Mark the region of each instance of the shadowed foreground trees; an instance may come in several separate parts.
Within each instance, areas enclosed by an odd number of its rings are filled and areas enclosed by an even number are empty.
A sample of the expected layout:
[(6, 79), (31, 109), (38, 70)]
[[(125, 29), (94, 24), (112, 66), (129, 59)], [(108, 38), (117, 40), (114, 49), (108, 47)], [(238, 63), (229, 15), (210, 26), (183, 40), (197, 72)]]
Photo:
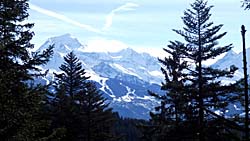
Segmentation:
[(46, 130), (48, 129), (49, 123), (43, 116), (43, 112), (45, 97), (47, 90), (46, 86), (36, 85), (34, 79), (44, 75), (38, 67), (39, 65), (43, 65), (47, 63), (53, 52), (51, 47), (42, 52), (34, 52), (30, 53), (30, 49), (34, 47), (30, 42), (34, 34), (30, 30), (33, 26), (33, 24), (25, 23), (25, 21), (29, 15), (27, 11), (28, 9), (28, 0), (22, 0), (16, 1), (10, 0), (2, 0), (0, 3), (0, 71), (0, 140), (38, 140), (46, 136)]
[(162, 85), (162, 90), (166, 91), (166, 95), (160, 95), (150, 92), (150, 94), (160, 100), (161, 104), (157, 107), (155, 107), (155, 112), (151, 112), (150, 115), (154, 130), (153, 137), (156, 140), (177, 140), (182, 139), (188, 137), (190, 133), (183, 133), (189, 131), (193, 132), (193, 128), (189, 128), (188, 126), (185, 126), (185, 129), (179, 127), (183, 127), (184, 121), (188, 120), (190, 126), (195, 123), (191, 123), (192, 117), (192, 111), (190, 105), (188, 104), (189, 100), (188, 96), (186, 92), (185, 83), (187, 75), (184, 71), (188, 66), (188, 62), (184, 60), (183, 52), (185, 48), (184, 44), (176, 41), (177, 42), (170, 42), (170, 45), (168, 45), (168, 48), (164, 48), (164, 51), (168, 53), (170, 57), (166, 57), (163, 59), (159, 59), (159, 60), (163, 67), (161, 69), (165, 77), (165, 81)]
[(60, 67), (60, 69), (63, 72), (59, 74), (55, 74), (55, 84), (54, 84), (56, 92), (55, 97), (52, 101), (53, 129), (62, 128), (66, 129), (66, 134), (64, 140), (80, 140), (93, 141), (106, 140), (108, 141), (114, 139), (114, 137), (111, 132), (112, 131), (111, 127), (113, 127), (114, 119), (112, 112), (112, 109), (108, 108), (108, 104), (105, 103), (106, 99), (102, 97), (101, 93), (99, 91), (96, 87), (93, 82), (86, 80), (90, 77), (85, 77), (85, 71), (82, 67), (80, 60), (71, 52), (64, 57), (64, 62)]
[[(221, 78), (232, 77), (236, 69), (235, 67), (225, 70), (216, 69), (203, 65), (204, 62), (230, 50), (232, 46), (230, 45), (222, 47), (218, 46), (218, 39), (222, 38), (226, 33), (217, 34), (223, 25), (213, 26), (213, 22), (209, 22), (211, 6), (207, 6), (206, 2), (202, 0), (197, 0), (191, 5), (192, 9), (188, 9), (184, 13), (183, 21), (186, 26), (181, 30), (173, 30), (178, 34), (185, 38), (185, 43), (177, 41), (171, 41), (169, 45), (164, 50), (171, 56), (159, 60), (162, 65), (162, 71), (165, 76), (165, 81), (162, 85), (162, 90), (166, 91), (166, 95), (159, 95), (149, 92), (162, 103), (151, 112), (151, 122), (145, 126), (141, 125), (137, 126), (145, 133), (141, 136), (136, 128), (138, 123), (147, 124), (143, 121), (127, 119), (119, 119), (114, 128), (114, 115), (100, 92), (92, 82), (88, 79), (80, 61), (72, 52), (64, 57), (65, 62), (61, 65), (60, 70), (63, 72), (55, 75), (54, 87), (55, 95), (48, 95), (48, 90), (46, 85), (36, 84), (35, 79), (46, 75), (37, 66), (47, 64), (53, 52), (51, 47), (42, 52), (29, 52), (34, 47), (30, 42), (34, 34), (30, 30), (34, 24), (23, 23), (28, 16), (28, 0), (2, 0), (0, 3), (0, 117), (0, 140), (16, 140), (83, 140), (87, 141), (138, 140), (140, 136), (145, 140), (236, 140), (236, 132), (230, 133), (231, 129), (238, 127), (236, 123), (231, 121), (231, 119), (225, 119), (223, 111), (225, 111), (227, 104), (234, 100), (231, 94), (235, 89), (235, 84), (230, 84), (226, 85), (221, 82)], [(220, 114), (215, 113), (216, 109), (222, 111)], [(244, 2), (249, 5), (248, 0)], [(119, 138), (113, 136), (118, 134)]]
[[(171, 56), (160, 61), (163, 66), (162, 71), (165, 76), (165, 83), (162, 84), (162, 89), (166, 91), (166, 95), (161, 96), (152, 93), (150, 94), (161, 100), (161, 107), (156, 107), (156, 111), (151, 114), (152, 121), (156, 127), (160, 127), (160, 130), (156, 130), (154, 134), (162, 140), (170, 139), (171, 140), (196, 139), (201, 141), (210, 140), (229, 140), (233, 135), (228, 133), (226, 129), (228, 128), (225, 123), (223, 112), (233, 98), (231, 93), (235, 92), (236, 84), (226, 84), (221, 81), (225, 78), (231, 78), (237, 69), (233, 65), (228, 69), (220, 70), (205, 66), (204, 62), (214, 58), (228, 51), (232, 48), (232, 44), (225, 46), (218, 46), (218, 40), (225, 36), (227, 32), (219, 33), (222, 26), (221, 24), (214, 26), (213, 22), (208, 21), (211, 16), (210, 11), (213, 6), (207, 6), (207, 2), (203, 0), (197, 0), (191, 4), (191, 9), (186, 10), (182, 18), (184, 25), (183, 30), (172, 30), (186, 39), (184, 43), (178, 42), (180, 41), (171, 42), (167, 49), (163, 49)], [(213, 112), (217, 110), (222, 111), (219, 115)], [(228, 139), (227, 136), (231, 136)]]

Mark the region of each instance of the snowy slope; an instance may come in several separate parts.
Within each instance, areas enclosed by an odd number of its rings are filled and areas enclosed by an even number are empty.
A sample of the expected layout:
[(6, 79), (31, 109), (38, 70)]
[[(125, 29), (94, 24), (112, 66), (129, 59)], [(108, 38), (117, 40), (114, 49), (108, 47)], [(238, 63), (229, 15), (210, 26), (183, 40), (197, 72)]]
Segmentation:
[[(232, 50), (228, 52), (227, 52), (225, 56), (212, 65), (212, 67), (218, 68), (221, 69), (230, 68), (231, 65), (235, 65), (238, 69), (236, 73), (234, 78), (231, 80), (238, 80), (242, 78), (243, 78), (243, 54), (242, 52), (238, 53), (236, 53)], [(249, 57), (250, 53), (250, 48), (249, 48), (246, 50), (247, 54), (247, 61), (249, 62), (250, 56)], [(248, 62), (248, 73), (250, 69), (250, 66)]]
[[(221, 69), (230, 68), (231, 65), (235, 65), (238, 69), (235, 74), (233, 78), (229, 79), (223, 79), (222, 82), (230, 82), (239, 80), (244, 77), (243, 66), (243, 54), (242, 52), (238, 53), (235, 52), (231, 50), (232, 51), (227, 52), (225, 56), (212, 65), (212, 67), (218, 68)], [(240, 116), (244, 116), (244, 107), (239, 103), (241, 102), (238, 102), (234, 103), (230, 103), (225, 112), (229, 117), (233, 116), (236, 114), (238, 114)], [(249, 63), (250, 55), (250, 49), (249, 47), (246, 51), (247, 55), (247, 59), (248, 63), (247, 65), (248, 75), (249, 73), (250, 67)], [(235, 95), (238, 96), (238, 94)]]
[[(149, 111), (152, 111), (154, 107), (159, 104), (158, 101), (148, 95), (147, 89), (148, 90), (163, 94), (164, 92), (160, 90), (160, 85), (163, 80), (163, 76), (160, 70), (160, 65), (157, 59), (146, 53), (139, 53), (130, 48), (123, 49), (117, 52), (93, 52), (85, 51), (85, 46), (81, 44), (78, 40), (69, 34), (66, 34), (61, 36), (49, 38), (38, 50), (42, 50), (45, 49), (51, 45), (54, 45), (54, 56), (46, 66), (43, 66), (43, 69), (50, 69), (50, 74), (47, 79), (53, 79), (53, 72), (59, 72), (59, 67), (63, 62), (63, 57), (72, 50), (82, 62), (85, 69), (86, 69), (87, 75), (91, 76), (91, 80), (95, 81), (96, 85), (103, 93), (114, 110), (119, 112), (121, 116), (134, 118), (145, 119), (149, 119)], [(212, 65), (212, 67), (223, 69), (228, 68), (232, 65), (234, 65), (239, 68), (233, 79), (223, 79), (223, 81), (228, 82), (238, 80), (243, 77), (242, 60), (242, 53), (238, 53), (238, 54), (231, 50), (222, 58)], [(229, 115), (236, 112), (241, 113), (242, 109), (232, 103), (229, 107), (228, 114)], [(250, 54), (250, 49), (247, 49), (247, 54)], [(250, 57), (248, 57), (246, 61), (250, 62)], [(250, 69), (248, 69), (248, 74), (250, 74)]]
[(158, 62), (157, 58), (153, 57), (146, 53), (139, 53), (129, 48), (116, 52), (85, 52), (84, 47), (78, 40), (74, 38), (69, 34), (66, 34), (61, 36), (49, 38), (38, 50), (43, 50), (50, 46), (50, 45), (54, 45), (54, 55), (47, 65), (42, 67), (45, 69), (50, 69), (50, 74), (48, 78), (53, 79), (53, 72), (59, 72), (59, 67), (63, 62), (63, 57), (69, 52), (73, 51), (82, 62), (85, 69), (88, 75), (92, 77), (90, 79), (96, 82), (96, 84), (104, 94), (110, 104), (114, 110), (119, 112), (121, 116), (134, 118), (147, 119), (149, 118), (149, 111), (153, 109), (158, 102), (149, 96), (147, 90), (149, 90), (160, 93), (164, 93), (160, 89), (160, 84), (163, 80), (163, 76), (160, 70), (160, 65)]
[[(157, 93), (163, 94), (164, 92), (160, 90), (160, 85), (164, 78), (160, 70), (160, 65), (157, 59), (146, 53), (139, 53), (130, 48), (124, 49), (117, 52), (85, 52), (84, 47), (78, 40), (69, 34), (66, 34), (61, 36), (49, 38), (38, 50), (42, 50), (45, 49), (51, 45), (54, 45), (54, 56), (46, 66), (43, 66), (44, 69), (50, 69), (50, 74), (47, 79), (53, 79), (53, 72), (59, 72), (59, 67), (63, 62), (63, 57), (72, 50), (82, 62), (88, 76), (91, 76), (91, 80), (95, 81), (96, 85), (103, 93), (114, 110), (119, 112), (121, 116), (134, 118), (145, 119), (149, 119), (149, 111), (152, 111), (155, 106), (160, 103), (153, 98), (149, 96), (147, 90), (153, 91)], [(242, 53), (238, 54), (230, 50), (225, 56), (212, 65), (213, 67), (222, 69), (229, 68), (232, 64), (239, 68), (234, 78), (232, 79), (225, 79), (224, 82), (229, 82), (243, 78), (242, 61)], [(239, 111), (235, 105), (231, 105), (228, 110), (230, 113)], [(248, 56), (250, 53), (250, 49), (247, 50)]]

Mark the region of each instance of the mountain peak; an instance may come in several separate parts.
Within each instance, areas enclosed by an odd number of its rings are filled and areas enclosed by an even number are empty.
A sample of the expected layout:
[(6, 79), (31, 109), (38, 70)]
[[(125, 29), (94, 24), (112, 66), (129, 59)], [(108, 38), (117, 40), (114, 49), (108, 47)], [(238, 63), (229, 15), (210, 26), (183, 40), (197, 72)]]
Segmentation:
[(123, 49), (117, 53), (123, 54), (125, 56), (131, 56), (138, 55), (138, 52), (137, 52), (131, 48), (127, 48)]
[(71, 35), (72, 34), (66, 33), (68, 34), (64, 34), (59, 36), (49, 38), (39, 49), (39, 50), (43, 50), (47, 48), (48, 46), (53, 45), (54, 45), (54, 51), (65, 53), (67, 53), (71, 51), (84, 48), (84, 47), (76, 38)]
[(232, 50), (231, 50), (227, 52), (225, 56), (233, 56), (238, 54)]
[(65, 34), (54, 37), (50, 37), (53, 38), (64, 38), (62, 37), (67, 38), (75, 38), (69, 33), (65, 33)]
[(61, 35), (49, 38), (49, 40), (58, 41), (58, 40), (62, 41), (62, 39), (68, 39), (66, 41), (70, 40), (77, 41), (77, 39), (70, 34), (68, 33)]

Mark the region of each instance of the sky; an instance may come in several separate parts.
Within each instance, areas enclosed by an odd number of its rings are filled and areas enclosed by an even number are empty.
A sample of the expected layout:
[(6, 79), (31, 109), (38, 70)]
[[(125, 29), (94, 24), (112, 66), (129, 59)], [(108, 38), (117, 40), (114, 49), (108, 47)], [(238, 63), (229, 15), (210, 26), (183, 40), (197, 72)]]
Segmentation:
[[(172, 29), (182, 29), (184, 25), (181, 18), (183, 15), (184, 10), (190, 8), (190, 4), (195, 0), (30, 0), (30, 6), (28, 22), (36, 24), (32, 30), (36, 33), (32, 41), (35, 45), (36, 48), (40, 47), (48, 38), (62, 35), (68, 33), (75, 37), (84, 45), (86, 45), (86, 50), (91, 51), (107, 51), (112, 52), (129, 47), (142, 52), (147, 52), (154, 56), (158, 57), (164, 55), (164, 51), (161, 49), (168, 45), (170, 41), (178, 40), (183, 41), (185, 40), (179, 35), (172, 31)], [(247, 31), (246, 36), (246, 42), (250, 42), (250, 33), (250, 12), (241, 7), (241, 0), (208, 0), (208, 5), (213, 5), (211, 12), (212, 15), (210, 21), (214, 21), (214, 25), (222, 24), (224, 25), (219, 33), (227, 32), (226, 36), (219, 40), (219, 45), (223, 46), (232, 43), (234, 47), (233, 50), (237, 52), (241, 51), (241, 45), (242, 47), (240, 28), (243, 23), (246, 27)]]

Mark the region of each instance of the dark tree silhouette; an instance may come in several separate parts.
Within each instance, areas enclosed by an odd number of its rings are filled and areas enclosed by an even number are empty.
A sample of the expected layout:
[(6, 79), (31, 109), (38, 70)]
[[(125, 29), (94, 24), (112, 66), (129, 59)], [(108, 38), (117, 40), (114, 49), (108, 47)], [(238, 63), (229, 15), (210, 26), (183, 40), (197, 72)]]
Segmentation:
[(52, 111), (53, 117), (53, 124), (52, 129), (65, 129), (66, 131), (65, 137), (62, 139), (67, 140), (85, 140), (89, 141), (106, 140), (111, 140), (113, 137), (111, 133), (111, 128), (114, 121), (113, 118), (112, 109), (108, 108), (108, 104), (106, 104), (106, 99), (102, 97), (101, 93), (98, 90), (93, 82), (89, 81), (85, 71), (86, 70), (82, 68), (82, 64), (72, 51), (64, 57), (64, 62), (60, 67), (60, 69), (63, 72), (59, 74), (55, 74), (55, 82), (54, 84), (56, 93), (55, 97), (52, 101), (52, 105), (53, 109)]
[[(228, 69), (220, 70), (222, 69), (217, 69), (204, 65), (205, 61), (212, 59), (228, 51), (232, 48), (232, 44), (225, 46), (218, 46), (218, 40), (225, 36), (226, 32), (222, 33), (218, 33), (223, 25), (222, 24), (214, 26), (214, 23), (209, 21), (211, 16), (210, 11), (213, 6), (207, 6), (207, 2), (203, 0), (197, 0), (191, 4), (191, 9), (184, 10), (184, 15), (182, 18), (184, 25), (183, 30), (172, 30), (174, 31), (185, 39), (185, 43), (173, 42), (168, 46), (168, 50), (164, 49), (171, 55), (172, 59), (159, 60), (168, 69), (162, 71), (165, 74), (166, 84), (161, 85), (163, 89), (167, 90), (167, 96), (160, 97), (162, 100), (161, 111), (159, 115), (163, 114), (164, 118), (169, 117), (172, 119), (165, 122), (170, 122), (174, 117), (176, 122), (179, 116), (183, 117), (179, 119), (185, 119), (179, 127), (179, 128), (187, 128), (187, 130), (182, 132), (186, 137), (190, 137), (194, 139), (198, 139), (202, 141), (209, 140), (216, 140), (225, 139), (225, 129), (226, 127), (223, 114), (219, 115), (213, 112), (217, 110), (222, 111), (225, 109), (231, 99), (231, 94), (235, 89), (235, 83), (228, 84), (222, 83), (223, 78), (231, 78), (237, 69), (234, 65)], [(166, 123), (167, 126), (161, 128), (172, 129), (168, 127), (175, 127), (170, 123)], [(173, 45), (175, 46), (174, 51), (170, 53), (169, 49), (173, 49)], [(178, 114), (173, 114), (170, 112), (181, 112)], [(184, 111), (179, 110), (178, 106), (187, 108), (180, 108)], [(171, 104), (167, 106), (168, 102), (173, 103), (171, 108)], [(169, 75), (172, 77), (171, 81), (169, 81)], [(179, 54), (177, 58), (173, 55)], [(179, 57), (182, 61), (177, 61)], [(180, 132), (174, 132), (175, 134)]]
[(213, 6), (207, 6), (207, 2), (203, 0), (197, 0), (191, 5), (192, 9), (193, 10), (189, 9), (184, 12), (184, 17), (182, 17), (185, 27), (181, 30), (173, 30), (178, 34), (184, 37), (185, 41), (187, 42), (185, 55), (194, 64), (193, 68), (189, 69), (191, 78), (190, 81), (190, 86), (193, 90), (193, 94), (192, 98), (195, 101), (191, 103), (194, 105), (194, 111), (197, 111), (198, 125), (198, 134), (200, 140), (205, 140), (205, 128), (207, 121), (205, 122), (207, 116), (209, 116), (204, 114), (204, 109), (211, 109), (209, 108), (217, 109), (221, 109), (221, 110), (227, 106), (227, 96), (233, 89), (233, 85), (223, 85), (219, 79), (225, 77), (233, 77), (234, 72), (238, 69), (232, 66), (228, 69), (222, 70), (216, 69), (202, 65), (202, 63), (210, 59), (212, 59), (228, 51), (232, 48), (232, 44), (222, 47), (218, 45), (218, 40), (225, 36), (226, 32), (219, 34), (218, 33), (223, 25), (221, 24), (213, 27), (213, 22), (210, 22), (209, 20), (211, 16), (210, 11)]
[(161, 101), (161, 105), (155, 107), (155, 112), (151, 112), (150, 115), (155, 129), (152, 138), (156, 138), (159, 140), (168, 140), (166, 139), (177, 140), (182, 139), (186, 136), (184, 132), (188, 130), (186, 125), (185, 131), (178, 127), (182, 126), (185, 121), (190, 118), (189, 116), (193, 114), (186, 113), (190, 107), (188, 104), (189, 100), (185, 89), (185, 80), (187, 75), (185, 71), (188, 67), (188, 62), (184, 60), (185, 55), (184, 57), (183, 53), (186, 46), (182, 43), (177, 41), (174, 42), (170, 41), (170, 45), (166, 46), (168, 47), (163, 50), (170, 55), (169, 56), (159, 60), (162, 65), (161, 70), (165, 77), (165, 81), (162, 85), (162, 90), (166, 91), (166, 95), (159, 95), (152, 92), (148, 93)]
[(86, 74), (85, 69), (82, 68), (82, 64), (78, 58), (77, 58), (73, 52), (71, 52), (64, 57), (64, 61), (65, 61), (59, 68), (59, 69), (64, 72), (60, 74), (55, 74), (55, 77), (64, 89), (65, 94), (70, 96), (73, 100), (74, 98), (74, 96), (85, 86), (86, 82), (86, 80), (90, 77), (86, 77), (85, 74)]
[(47, 88), (38, 84), (35, 84), (34, 80), (36, 77), (40, 77), (44, 75), (37, 66), (46, 64), (53, 52), (51, 47), (42, 52), (29, 52), (35, 46), (29, 42), (34, 34), (30, 30), (34, 25), (29, 23), (23, 24), (29, 15), (27, 11), (29, 7), (28, 0), (21, 0), (17, 1), (9, 0), (2, 0), (0, 3), (0, 71), (0, 136), (1, 140), (36, 140), (46, 136), (45, 132), (48, 121), (43, 118), (42, 113), (44, 99), (47, 92)]
[(81, 126), (78, 130), (80, 129), (83, 133), (81, 137), (79, 137), (83, 140), (93, 141), (97, 141), (101, 140), (104, 141), (108, 141), (114, 139), (115, 139), (113, 134), (112, 133), (112, 128), (114, 123), (114, 119), (112, 111), (112, 109), (108, 107), (109, 105), (105, 103), (106, 99), (102, 96), (100, 92), (92, 82), (88, 82), (90, 83), (87, 83), (86, 88), (80, 91), (77, 96), (76, 100), (80, 109), (78, 109), (80, 114), (78, 121), (79, 120), (81, 124)]
[(245, 103), (245, 140), (249, 140), (249, 105), (248, 86), (248, 82), (247, 67), (246, 51), (245, 37), (246, 29), (245, 31), (245, 27), (246, 26), (242, 25), (241, 30), (242, 35), (243, 47), (243, 61), (244, 77), (244, 89), (245, 101), (244, 99)]

